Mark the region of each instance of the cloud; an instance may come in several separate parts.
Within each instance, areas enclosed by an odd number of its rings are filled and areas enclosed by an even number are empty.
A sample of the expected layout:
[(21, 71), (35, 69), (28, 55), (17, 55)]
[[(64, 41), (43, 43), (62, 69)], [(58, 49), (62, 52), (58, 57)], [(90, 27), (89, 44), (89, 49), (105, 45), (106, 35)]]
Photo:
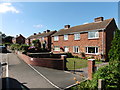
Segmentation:
[(42, 28), (44, 26), (41, 24), (37, 24), (39, 25), (33, 25), (33, 27), (38, 28)]
[(11, 3), (1, 3), (0, 6), (0, 13), (12, 12), (13, 13), (20, 13), (20, 11), (15, 8)]
[(84, 22), (86, 23), (82, 23), (84, 24), (88, 24), (90, 22)]

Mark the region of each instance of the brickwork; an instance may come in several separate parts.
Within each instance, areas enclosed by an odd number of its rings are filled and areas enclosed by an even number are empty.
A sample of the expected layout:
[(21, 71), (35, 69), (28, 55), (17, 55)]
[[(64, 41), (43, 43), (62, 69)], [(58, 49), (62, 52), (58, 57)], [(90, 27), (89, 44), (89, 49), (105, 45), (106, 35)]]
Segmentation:
[(32, 65), (44, 67), (56, 69), (61, 70), (65, 70), (66, 69), (66, 65), (65, 58), (63, 55), (62, 58), (32, 58), (24, 54), (19, 54), (21, 53), (18, 54), (19, 58), (20, 58), (26, 62), (27, 64), (31, 64)]
[(95, 60), (88, 60), (88, 79), (91, 80), (92, 80), (92, 76), (94, 71), (95, 71)]
[[(65, 45), (66, 46), (69, 48), (69, 53), (71, 53), (75, 56), (77, 56), (81, 57), (81, 54), (82, 52), (86, 54), (85, 55), (86, 57), (90, 57), (92, 56), (96, 59), (102, 59), (107, 60), (108, 56), (108, 52), (109, 52), (111, 46), (111, 42), (113, 38), (113, 34), (114, 32), (117, 28), (116, 23), (115, 25), (115, 20), (113, 19), (106, 28), (107, 29), (101, 30), (103, 29), (99, 30), (98, 29), (99, 34), (99, 38), (92, 39), (88, 39), (88, 31), (84, 32), (81, 32), (80, 35), (80, 40), (74, 40), (74, 34), (68, 34), (68, 40), (64, 40), (64, 35), (59, 35), (59, 39), (58, 41), (54, 41), (54, 35), (52, 38), (52, 52), (55, 53), (65, 53), (64, 50)], [(93, 54), (89, 53), (89, 55), (86, 51), (86, 47), (98, 47), (98, 52), (97, 54)], [(79, 46), (79, 53), (74, 53), (73, 50), (73, 46)], [(63, 48), (63, 49), (60, 49), (60, 51), (54, 51), (54, 46), (59, 46), (61, 48)]]
[[(73, 34), (68, 36), (68, 40), (66, 41), (64, 41), (63, 36), (59, 36), (59, 41), (54, 41), (54, 38), (52, 38), (53, 45), (52, 46), (54, 49), (54, 46), (59, 46), (63, 48), (65, 47), (63, 46), (68, 46), (69, 48), (69, 52), (73, 54), (74, 55), (81, 57), (81, 54), (79, 54), (82, 52), (86, 53), (86, 48), (84, 47), (91, 46), (95, 46), (99, 47), (99, 53), (101, 53), (103, 49), (102, 40), (102, 36), (104, 33), (104, 31), (100, 31), (99, 34), (99, 38), (95, 39), (88, 39), (88, 33), (81, 33), (80, 36), (80, 40), (74, 40), (74, 35)], [(73, 46), (79, 46), (79, 48), (80, 53), (76, 53), (73, 52)], [(60, 50), (61, 51), (57, 51), (51, 50), (55, 53), (64, 53), (64, 51)], [(96, 56), (94, 53), (93, 56), (95, 56), (97, 58), (98, 57), (99, 59), (101, 56), (102, 55), (97, 55), (97, 57)], [(86, 58), (88, 56), (90, 56), (90, 54), (86, 54)], [(105, 47), (105, 42), (104, 45)]]

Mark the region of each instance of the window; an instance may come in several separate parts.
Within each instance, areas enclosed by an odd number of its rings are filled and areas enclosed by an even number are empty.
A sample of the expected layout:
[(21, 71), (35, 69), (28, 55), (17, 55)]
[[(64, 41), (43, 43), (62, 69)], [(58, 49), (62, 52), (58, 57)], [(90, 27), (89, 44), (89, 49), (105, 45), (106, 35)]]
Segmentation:
[(54, 41), (58, 41), (59, 40), (58, 36), (54, 36)]
[(64, 40), (68, 40), (68, 35), (64, 35)]
[(54, 51), (60, 51), (60, 47), (58, 46), (54, 46)]
[(73, 52), (75, 53), (79, 53), (79, 46), (73, 46)]
[(43, 42), (44, 41), (44, 37), (42, 37)]
[(90, 31), (92, 32), (88, 32), (88, 39), (99, 38), (99, 32), (97, 31)]
[(66, 52), (70, 51), (69, 50), (68, 46), (64, 46), (64, 51)]
[(76, 34), (74, 34), (74, 40), (79, 40), (80, 38), (80, 34), (78, 33)]
[(98, 47), (86, 47), (86, 53), (91, 53), (95, 54), (98, 53)]

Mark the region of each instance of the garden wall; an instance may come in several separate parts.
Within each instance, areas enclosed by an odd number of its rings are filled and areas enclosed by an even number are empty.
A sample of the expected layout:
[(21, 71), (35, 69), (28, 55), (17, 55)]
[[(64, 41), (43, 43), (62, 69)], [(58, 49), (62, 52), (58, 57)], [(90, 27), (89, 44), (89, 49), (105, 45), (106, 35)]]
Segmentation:
[(65, 56), (61, 56), (61, 58), (32, 58), (24, 54), (18, 53), (17, 53), (19, 58), (20, 58), (26, 62), (27, 64), (31, 64), (31, 65), (44, 67), (56, 69), (61, 70), (66, 70), (66, 57)]

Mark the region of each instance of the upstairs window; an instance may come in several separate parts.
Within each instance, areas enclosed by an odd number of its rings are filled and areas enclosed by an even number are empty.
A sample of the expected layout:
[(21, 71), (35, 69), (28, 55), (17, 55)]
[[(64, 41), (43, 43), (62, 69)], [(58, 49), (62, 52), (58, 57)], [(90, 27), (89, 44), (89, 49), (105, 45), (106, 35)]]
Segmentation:
[(59, 39), (59, 37), (58, 36), (54, 36), (54, 41), (58, 41)]
[(100, 38), (99, 37), (99, 32), (97, 31), (91, 31), (89, 32), (88, 33), (88, 39)]
[(68, 40), (68, 35), (64, 35), (64, 40)]
[(78, 33), (76, 34), (74, 34), (74, 40), (80, 40), (80, 34)]
[(98, 47), (86, 47), (86, 53), (90, 54), (94, 54), (98, 53)]

